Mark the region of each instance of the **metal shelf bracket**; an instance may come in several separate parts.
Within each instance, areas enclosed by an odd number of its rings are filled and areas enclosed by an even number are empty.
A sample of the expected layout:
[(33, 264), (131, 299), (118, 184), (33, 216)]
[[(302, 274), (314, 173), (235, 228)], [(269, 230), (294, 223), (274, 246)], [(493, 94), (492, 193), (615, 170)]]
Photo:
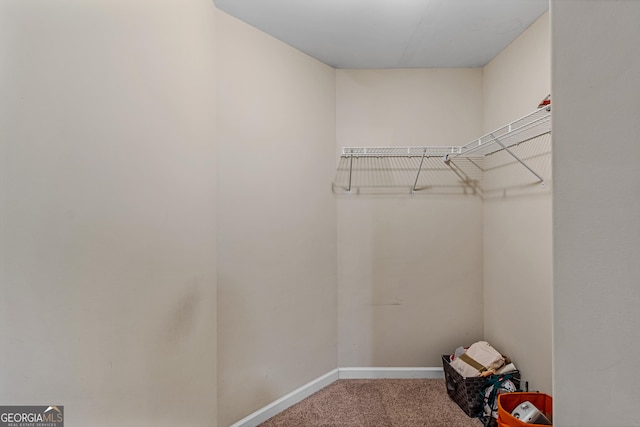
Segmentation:
[(489, 134), (498, 145), (499, 145), (509, 154), (523, 166), (530, 172), (538, 178), (543, 188), (545, 187), (545, 181), (543, 177), (536, 172), (522, 160), (505, 145), (501, 142), (499, 138), (495, 137), (493, 134)]

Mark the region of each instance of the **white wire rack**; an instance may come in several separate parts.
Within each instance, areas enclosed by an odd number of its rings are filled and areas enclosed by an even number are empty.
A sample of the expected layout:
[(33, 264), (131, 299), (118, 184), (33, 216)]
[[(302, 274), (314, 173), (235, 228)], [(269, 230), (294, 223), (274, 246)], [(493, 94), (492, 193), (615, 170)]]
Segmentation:
[(550, 132), (551, 130), (551, 118), (550, 107), (541, 108), (521, 118), (499, 128), (459, 148), (458, 152), (455, 156), (471, 157), (471, 155), (476, 156), (484, 156), (513, 146)]
[[(333, 188), (341, 187), (350, 195), (354, 184), (354, 172), (364, 168), (354, 165), (354, 160), (378, 158), (404, 158), (413, 159), (413, 164), (411, 168), (415, 174), (411, 188), (411, 193), (414, 194), (419, 189), (420, 175), (425, 165), (425, 159), (440, 157), (448, 166), (452, 159), (467, 158), (480, 158), (504, 150), (536, 177), (544, 187), (544, 178), (535, 171), (509, 148), (551, 132), (551, 110), (549, 106), (544, 108), (540, 108), (522, 117), (462, 146), (383, 147), (342, 147), (341, 158)], [(339, 175), (344, 182), (343, 186), (337, 184)], [(366, 170), (371, 171), (375, 168), (367, 166)], [(389, 168), (379, 168), (379, 170), (386, 170)]]
[(452, 155), (459, 154), (461, 147), (441, 146), (425, 146), (421, 147), (343, 147), (341, 157), (420, 157), (424, 156), (431, 157), (443, 157), (447, 155)]

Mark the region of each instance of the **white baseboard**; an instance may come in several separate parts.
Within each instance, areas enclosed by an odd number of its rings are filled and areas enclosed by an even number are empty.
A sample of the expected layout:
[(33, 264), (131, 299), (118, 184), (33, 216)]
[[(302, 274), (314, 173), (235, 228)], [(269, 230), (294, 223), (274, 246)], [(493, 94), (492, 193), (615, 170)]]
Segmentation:
[(291, 406), (339, 379), (339, 372), (337, 368), (331, 371), (302, 386), (288, 394), (255, 412), (235, 423), (231, 427), (254, 427), (283, 411)]
[(387, 367), (383, 368), (369, 367), (346, 367), (333, 370), (317, 378), (233, 424), (229, 427), (254, 427), (283, 411), (339, 379), (433, 379), (437, 379), (444, 378), (443, 367)]
[(338, 369), (339, 373), (339, 379), (440, 379), (444, 378), (443, 367), (345, 367)]

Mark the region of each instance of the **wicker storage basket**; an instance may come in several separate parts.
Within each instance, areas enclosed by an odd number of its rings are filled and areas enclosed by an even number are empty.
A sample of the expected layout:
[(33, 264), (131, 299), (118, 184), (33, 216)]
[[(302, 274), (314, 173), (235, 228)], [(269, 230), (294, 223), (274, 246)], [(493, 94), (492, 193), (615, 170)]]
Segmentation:
[[(485, 377), (464, 377), (450, 365), (449, 355), (443, 355), (442, 360), (445, 377), (447, 392), (453, 401), (470, 417), (477, 417), (482, 410), (484, 395), (484, 391), (487, 380)], [(513, 376), (512, 380), (518, 389), (520, 385), (517, 371), (511, 373)]]
[(470, 417), (474, 417), (478, 415), (482, 406), (482, 397), (481, 392), (484, 388), (487, 379), (483, 377), (473, 377), (465, 378), (450, 365), (449, 355), (443, 355), (442, 360), (445, 377), (447, 392), (451, 399), (456, 402), (459, 407)]

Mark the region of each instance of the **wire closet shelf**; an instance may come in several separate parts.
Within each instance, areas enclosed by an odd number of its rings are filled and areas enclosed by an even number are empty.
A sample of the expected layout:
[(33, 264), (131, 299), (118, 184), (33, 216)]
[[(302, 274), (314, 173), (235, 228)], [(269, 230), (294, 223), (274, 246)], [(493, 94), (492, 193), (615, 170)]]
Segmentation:
[(347, 161), (348, 181), (345, 188), (347, 194), (351, 194), (352, 188), (352, 178), (354, 170), (353, 159), (368, 158), (420, 158), (419, 164), (411, 192), (416, 193), (418, 181), (425, 159), (439, 157), (447, 164), (452, 160), (458, 158), (480, 158), (501, 151), (505, 151), (536, 177), (544, 187), (546, 181), (524, 161), (513, 152), (510, 148), (551, 132), (551, 106), (546, 106), (524, 116), (464, 145), (458, 146), (422, 146), (400, 147), (343, 147), (341, 153), (342, 162)]

